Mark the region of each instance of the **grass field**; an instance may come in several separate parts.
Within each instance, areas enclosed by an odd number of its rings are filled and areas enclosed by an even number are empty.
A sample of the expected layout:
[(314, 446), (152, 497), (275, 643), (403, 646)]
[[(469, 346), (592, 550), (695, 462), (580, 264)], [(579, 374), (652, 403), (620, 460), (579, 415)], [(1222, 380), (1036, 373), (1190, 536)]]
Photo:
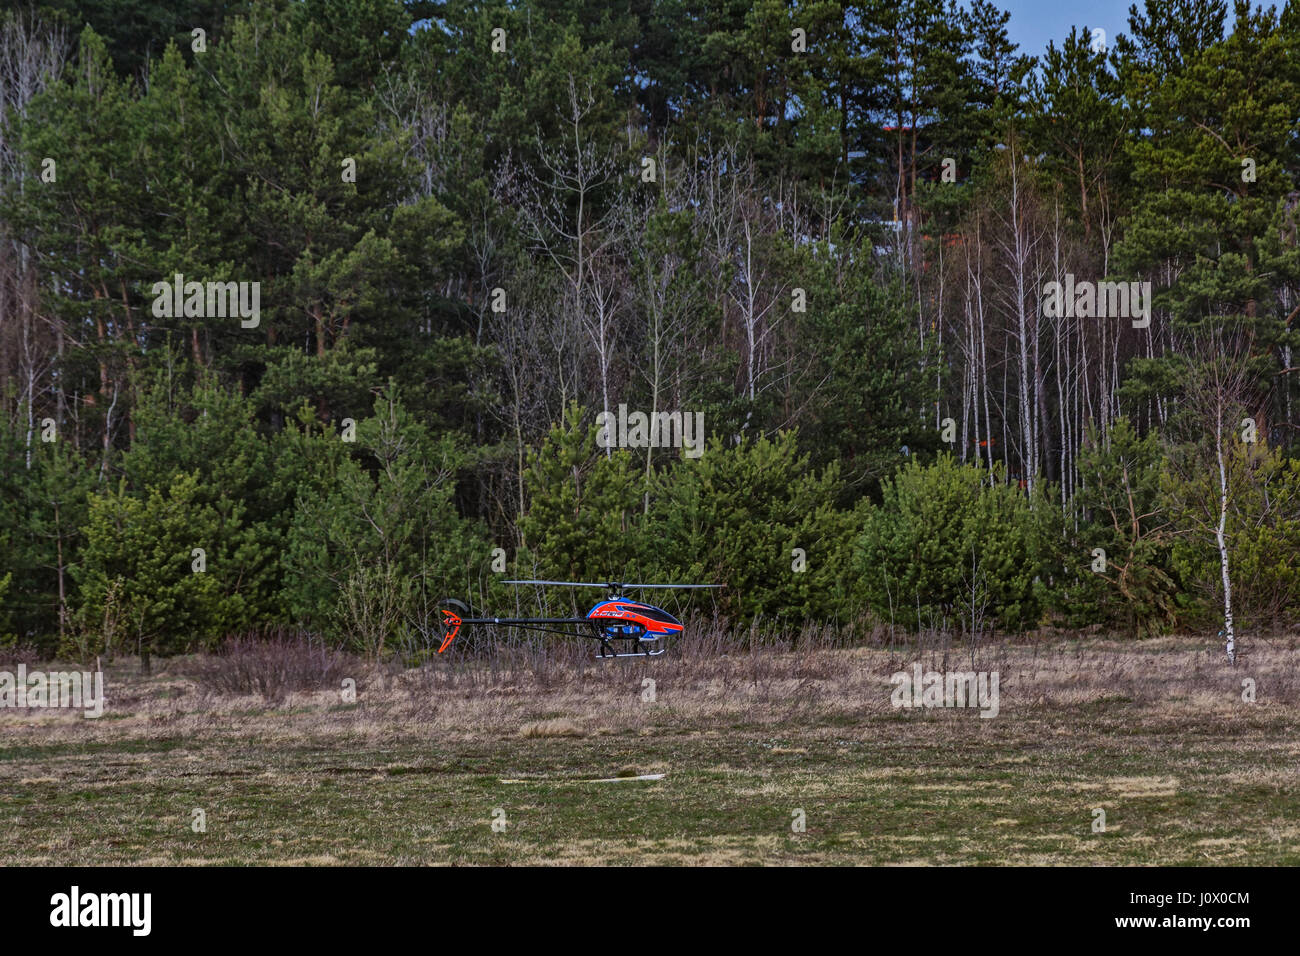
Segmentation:
[[(1248, 656), (1234, 669), (1204, 640), (1043, 642), (982, 649), (854, 648), (769, 649), (721, 655), (683, 646), (661, 659), (598, 664), (573, 654), (436, 665), (416, 670), (359, 669), (357, 702), (345, 703), (333, 686), (276, 699), (211, 691), (191, 677), (193, 660), (169, 661), (144, 678), (133, 660), (106, 669), (108, 711), (96, 721), (67, 712), (0, 710), (0, 864), (1300, 864), (1300, 661), (1293, 638), (1247, 641)], [(890, 677), (919, 659), (927, 668), (999, 671), (999, 716), (982, 720), (976, 710), (892, 708)], [(1245, 678), (1256, 681), (1256, 703), (1241, 700)], [(664, 774), (660, 780), (594, 780), (633, 774)], [(1092, 832), (1097, 808), (1105, 810), (1105, 833)], [(193, 828), (195, 809), (205, 812), (206, 833)], [(791, 829), (801, 809), (807, 829)]]

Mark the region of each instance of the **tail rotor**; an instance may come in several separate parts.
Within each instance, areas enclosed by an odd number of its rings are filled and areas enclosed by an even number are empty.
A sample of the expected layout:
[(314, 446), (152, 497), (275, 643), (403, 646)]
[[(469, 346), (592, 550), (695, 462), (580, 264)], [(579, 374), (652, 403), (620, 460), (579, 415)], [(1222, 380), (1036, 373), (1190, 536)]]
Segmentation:
[(442, 643), (438, 650), (439, 654), (443, 653), (457, 636), (462, 625), (464, 618), (469, 616), (470, 610), (466, 604), (453, 598), (443, 598), (438, 603), (438, 610), (441, 617), (439, 625), (442, 638)]

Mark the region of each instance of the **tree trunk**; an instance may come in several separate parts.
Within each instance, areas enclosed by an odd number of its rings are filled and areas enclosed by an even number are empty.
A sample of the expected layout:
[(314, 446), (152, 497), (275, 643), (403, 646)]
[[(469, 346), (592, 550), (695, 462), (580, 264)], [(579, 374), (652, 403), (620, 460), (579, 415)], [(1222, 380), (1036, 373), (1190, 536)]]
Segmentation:
[(1229, 557), (1225, 534), (1228, 503), (1227, 479), (1223, 453), (1222, 436), (1222, 416), (1220, 416), (1216, 435), (1220, 490), (1220, 506), (1219, 521), (1216, 531), (1216, 542), (1219, 550), (1223, 588), (1224, 612), (1224, 630), (1225, 650), (1229, 663), (1235, 666), (1236, 655), (1235, 638), (1231, 604), (1232, 594), (1230, 574)]

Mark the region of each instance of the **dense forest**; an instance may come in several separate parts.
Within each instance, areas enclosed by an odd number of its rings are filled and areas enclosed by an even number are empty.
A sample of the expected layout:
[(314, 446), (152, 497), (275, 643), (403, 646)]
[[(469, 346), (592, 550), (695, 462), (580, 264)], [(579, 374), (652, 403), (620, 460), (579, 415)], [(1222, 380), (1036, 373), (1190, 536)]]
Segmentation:
[[(438, 601), (449, 594), (513, 610), (545, 599), (498, 583), (509, 577), (712, 581), (727, 587), (672, 605), (748, 625), (873, 622), (971, 635), (1064, 626), (1142, 635), (1183, 628), (1233, 638), (1296, 624), (1300, 591), (1300, 336), (1300, 5), (1148, 0), (1115, 37), (1081, 23), (1058, 47), (1022, 52), (1007, 37), (1008, 14), (985, 0), (626, 0), (445, 0), (39, 0), (0, 23), (0, 640), (70, 657), (210, 648), (229, 635), (291, 630), (376, 654), (436, 640)], [(680, 442), (636, 422), (698, 425)]]

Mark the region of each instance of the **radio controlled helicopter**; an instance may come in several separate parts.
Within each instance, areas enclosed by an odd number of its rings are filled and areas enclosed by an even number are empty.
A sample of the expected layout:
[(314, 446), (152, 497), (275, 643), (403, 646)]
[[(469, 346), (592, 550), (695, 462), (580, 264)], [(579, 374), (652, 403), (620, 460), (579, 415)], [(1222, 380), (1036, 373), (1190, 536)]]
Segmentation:
[[(444, 652), (464, 626), (481, 625), (518, 628), (596, 640), (599, 644), (596, 658), (651, 657), (663, 654), (666, 648), (660, 643), (664, 637), (682, 633), (684, 625), (664, 609), (623, 596), (628, 591), (647, 589), (707, 589), (721, 586), (708, 584), (637, 584), (622, 582), (594, 583), (539, 580), (511, 580), (503, 583), (514, 585), (534, 585), (607, 590), (609, 597), (599, 601), (582, 617), (554, 618), (517, 618), (471, 617), (467, 604), (454, 599), (444, 599), (440, 604), (444, 637), (438, 653)], [(623, 649), (616, 648), (613, 642), (624, 642)]]

